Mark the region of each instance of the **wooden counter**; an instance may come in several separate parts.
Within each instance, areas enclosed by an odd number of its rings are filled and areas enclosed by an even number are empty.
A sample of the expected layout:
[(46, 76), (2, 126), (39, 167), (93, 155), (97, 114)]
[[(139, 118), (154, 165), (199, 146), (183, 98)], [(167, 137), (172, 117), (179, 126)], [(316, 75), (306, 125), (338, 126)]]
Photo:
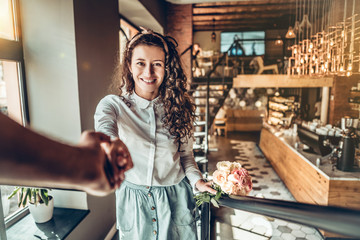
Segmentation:
[[(297, 137), (291, 136), (281, 136), (280, 132), (277, 132), (272, 129), (263, 128), (261, 132), (260, 143), (260, 147), (264, 155), (268, 159), (279, 176), (297, 201), (307, 203), (323, 205), (332, 205), (360, 209), (360, 173), (358, 168), (356, 172), (345, 172), (334, 169), (327, 159), (322, 159), (322, 163), (318, 168), (315, 164), (316, 158), (320, 157), (319, 155), (306, 153), (300, 149), (295, 149), (294, 144), (298, 141)], [(333, 234), (325, 233), (326, 237)]]
[(270, 162), (277, 173), (286, 185), (297, 201), (302, 202), (315, 204), (340, 206), (360, 209), (360, 172), (345, 172), (334, 169), (327, 159), (322, 159), (322, 165), (318, 168), (315, 164), (316, 159), (320, 155), (306, 153), (299, 149), (295, 149), (294, 145), (297, 140), (296, 137), (277, 137), (269, 129), (263, 128), (261, 132), (260, 147), (263, 153)]

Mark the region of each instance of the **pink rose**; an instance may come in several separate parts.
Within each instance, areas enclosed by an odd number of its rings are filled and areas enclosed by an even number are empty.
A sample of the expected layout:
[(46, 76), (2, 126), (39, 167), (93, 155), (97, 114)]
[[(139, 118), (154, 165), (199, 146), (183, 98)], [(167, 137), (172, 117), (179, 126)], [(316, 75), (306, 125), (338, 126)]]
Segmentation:
[(236, 183), (243, 187), (244, 187), (249, 184), (247, 183), (250, 181), (251, 183), (251, 177), (246, 169), (242, 168), (238, 169), (235, 169), (230, 173), (235, 176), (233, 178), (238, 182)]
[(225, 171), (217, 170), (213, 173), (213, 181), (217, 184), (221, 186), (222, 185), (227, 181), (227, 173)]

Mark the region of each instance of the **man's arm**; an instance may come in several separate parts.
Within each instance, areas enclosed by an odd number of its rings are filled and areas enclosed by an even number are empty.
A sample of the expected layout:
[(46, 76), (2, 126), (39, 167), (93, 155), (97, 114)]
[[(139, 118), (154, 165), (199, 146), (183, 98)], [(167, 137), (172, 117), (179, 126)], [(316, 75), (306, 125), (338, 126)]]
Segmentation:
[(106, 153), (101, 146), (101, 143), (112, 144), (109, 137), (104, 134), (95, 132), (85, 131), (82, 135), (80, 142), (78, 146), (72, 146), (55, 141), (36, 133), (29, 129), (23, 127), (4, 115), (0, 113), (0, 184), (13, 185), (22, 185), (53, 188), (76, 189), (83, 190), (94, 195), (106, 195), (119, 187), (124, 178), (124, 172), (132, 167), (131, 157), (126, 148), (114, 148), (112, 153)]

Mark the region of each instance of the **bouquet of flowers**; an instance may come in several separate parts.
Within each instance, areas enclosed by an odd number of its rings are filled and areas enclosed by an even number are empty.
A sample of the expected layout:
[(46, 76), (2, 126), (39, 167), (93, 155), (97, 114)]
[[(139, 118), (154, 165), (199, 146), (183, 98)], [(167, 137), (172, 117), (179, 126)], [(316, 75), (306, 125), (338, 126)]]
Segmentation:
[(217, 170), (213, 174), (213, 188), (218, 191), (216, 195), (205, 192), (195, 195), (196, 202), (198, 206), (205, 202), (210, 202), (216, 207), (218, 207), (218, 200), (221, 196), (225, 195), (232, 195), (245, 196), (249, 194), (252, 189), (252, 182), (251, 177), (246, 169), (242, 167), (240, 163), (236, 162), (222, 161), (217, 163)]

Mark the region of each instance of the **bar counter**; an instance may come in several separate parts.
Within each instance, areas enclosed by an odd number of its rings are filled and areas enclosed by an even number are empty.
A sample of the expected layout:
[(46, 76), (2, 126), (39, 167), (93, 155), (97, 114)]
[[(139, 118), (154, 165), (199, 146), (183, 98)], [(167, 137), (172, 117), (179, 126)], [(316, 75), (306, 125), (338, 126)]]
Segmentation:
[[(295, 144), (300, 142), (297, 136), (287, 136), (275, 128), (265, 124), (261, 132), (260, 143), (260, 147), (264, 155), (268, 159), (279, 176), (297, 201), (307, 203), (323, 205), (329, 205), (346, 207), (360, 209), (360, 170), (357, 168), (350, 172), (340, 171), (330, 163), (327, 157), (321, 157), (320, 155), (304, 152), (301, 144), (296, 149)], [(321, 163), (319, 167), (316, 166), (316, 159), (321, 158)]]

